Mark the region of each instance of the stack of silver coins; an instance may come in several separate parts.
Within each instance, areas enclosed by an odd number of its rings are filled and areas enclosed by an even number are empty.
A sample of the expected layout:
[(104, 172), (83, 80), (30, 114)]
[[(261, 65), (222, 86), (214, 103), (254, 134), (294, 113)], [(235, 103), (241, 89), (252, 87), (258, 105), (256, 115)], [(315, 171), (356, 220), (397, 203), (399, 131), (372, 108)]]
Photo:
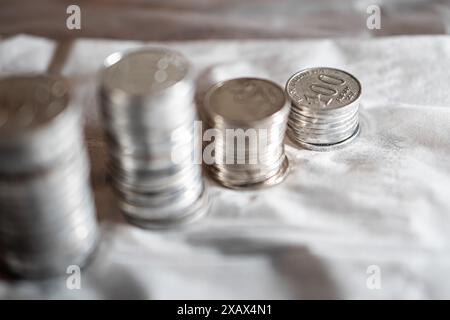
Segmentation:
[(89, 167), (87, 155), (84, 145), (80, 110), (70, 104), (67, 84), (62, 78), (36, 75), (5, 78), (0, 80), (0, 252), (2, 265), (17, 275), (28, 277), (37, 277), (58, 274), (64, 274), (69, 266), (74, 265), (82, 267), (96, 247), (98, 232), (94, 202), (89, 180)]
[(287, 173), (289, 164), (285, 152), (283, 143), (289, 111), (289, 104), (281, 87), (274, 83), (263, 79), (251, 78), (238, 78), (219, 83), (211, 87), (206, 94), (201, 107), (201, 114), (205, 124), (204, 143), (204, 160), (213, 179), (224, 186), (237, 189), (270, 186), (277, 184), (283, 180)]
[(358, 112), (361, 94), (361, 86), (359, 81), (349, 73), (334, 68), (311, 68), (296, 73), (289, 79), (286, 85), (286, 91), (291, 102), (291, 111), (288, 123), (288, 135), (292, 141), (304, 148), (317, 151), (327, 151), (342, 147), (353, 141), (358, 135), (360, 131)]
[(110, 174), (120, 209), (131, 223), (146, 228), (166, 227), (194, 220), (208, 211), (208, 199), (201, 173), (201, 164), (194, 159), (196, 148), (201, 149), (200, 141), (195, 140), (194, 125), (197, 115), (193, 100), (194, 94), (194, 83), (189, 62), (180, 54), (170, 50), (155, 48), (112, 54), (106, 59), (101, 81), (100, 91), (103, 119), (110, 157)]

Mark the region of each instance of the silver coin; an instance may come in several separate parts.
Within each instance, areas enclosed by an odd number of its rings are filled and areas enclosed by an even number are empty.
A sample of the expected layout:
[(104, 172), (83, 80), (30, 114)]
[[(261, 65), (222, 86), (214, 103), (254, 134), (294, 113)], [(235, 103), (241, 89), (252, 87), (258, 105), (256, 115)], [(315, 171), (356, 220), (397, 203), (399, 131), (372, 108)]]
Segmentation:
[[(274, 186), (282, 182), (287, 176), (289, 172), (289, 161), (287, 157), (285, 157), (282, 163), (282, 165), (274, 175), (266, 177), (260, 181), (247, 181), (231, 180), (227, 178), (223, 179), (221, 176), (214, 173), (212, 176), (215, 181), (224, 186), (231, 189), (256, 189), (270, 187)], [(207, 170), (216, 170), (211, 165)]]
[(170, 206), (174, 202), (191, 195), (192, 194), (197, 195), (201, 193), (203, 189), (203, 187), (200, 182), (202, 177), (199, 175), (198, 177), (192, 178), (189, 185), (178, 186), (175, 188), (170, 189), (165, 192), (149, 192), (141, 193), (134, 191), (128, 193), (126, 189), (117, 190), (117, 191), (122, 199), (131, 204), (151, 208), (157, 208)]
[(176, 227), (190, 223), (192, 223), (198, 220), (208, 214), (210, 208), (210, 204), (209, 197), (207, 190), (205, 189), (200, 196), (188, 209), (187, 207), (183, 215), (170, 216), (165, 218), (159, 218), (153, 219), (148, 217), (140, 218), (139, 216), (140, 210), (137, 216), (132, 208), (132, 207), (125, 208), (124, 214), (126, 219), (131, 223), (138, 226), (145, 228), (152, 229), (163, 229), (171, 227)]
[(358, 114), (358, 109), (356, 108), (352, 109), (351, 111), (344, 114), (345, 115), (337, 116), (331, 115), (321, 116), (314, 114), (300, 113), (296, 107), (292, 107), (291, 110), (290, 119), (297, 119), (303, 121), (307, 123), (319, 125), (329, 124), (340, 123), (344, 122)]
[(0, 159), (0, 256), (1, 263), (13, 272), (24, 277), (32, 277), (65, 272), (69, 261), (76, 261), (81, 265), (85, 263), (94, 249), (94, 239), (98, 239), (98, 234), (94, 203), (89, 182), (89, 166), (83, 138), (80, 110), (70, 104), (67, 84), (63, 79), (55, 76), (18, 76), (0, 80)]
[(40, 76), (19, 76), (5, 78), (0, 80), (0, 95), (2, 99), (0, 118), (0, 142), (9, 144), (11, 140), (16, 141), (21, 138), (28, 135), (33, 135), (34, 132), (39, 131), (41, 127), (51, 125), (57, 117), (64, 113), (67, 108), (68, 102), (68, 87), (64, 80), (58, 77)]
[(77, 247), (57, 255), (49, 253), (35, 254), (33, 255), (20, 253), (20, 251), (7, 249), (3, 251), (9, 266), (13, 273), (20, 275), (25, 275), (32, 278), (45, 277), (51, 276), (57, 274), (65, 274), (69, 265), (76, 265), (82, 267), (87, 263), (95, 250), (99, 239), (98, 232), (95, 232), (82, 242)]
[(356, 103), (357, 105), (361, 95), (361, 85), (355, 77), (344, 71), (332, 68), (310, 68), (299, 72), (293, 75), (287, 82), (286, 87), (286, 91), (291, 100), (294, 105), (303, 106), (310, 110), (324, 112), (333, 111), (351, 106)]
[(286, 103), (286, 98), (281, 88), (272, 82), (263, 79), (249, 78), (239, 78), (222, 82), (217, 84), (208, 90), (204, 100), (203, 109), (204, 113), (214, 116), (216, 121), (223, 119), (222, 123), (231, 124), (229, 123), (244, 124), (252, 124), (251, 129), (257, 123), (261, 121), (265, 122), (276, 117), (280, 114), (288, 113), (289, 107)]
[(338, 135), (347, 132), (348, 130), (355, 129), (356, 125), (358, 125), (359, 121), (358, 117), (355, 117), (354, 119), (338, 127), (327, 127), (319, 129), (315, 128), (311, 128), (310, 126), (304, 125), (299, 125), (299, 123), (289, 122), (288, 125), (291, 129), (300, 135), (306, 135), (306, 137), (318, 138), (320, 137)]
[[(143, 109), (142, 108), (138, 108), (139, 104), (133, 104), (127, 107), (123, 105), (117, 106), (103, 102), (102, 116), (105, 124), (112, 128), (116, 128), (125, 130), (129, 128), (136, 128), (137, 125), (141, 128), (151, 130), (159, 130), (155, 132), (162, 132), (175, 129), (189, 121), (189, 119), (194, 119), (196, 115), (194, 105), (187, 109), (184, 103), (168, 106), (158, 108), (152, 105)], [(183, 99), (186, 99), (186, 103), (189, 103), (190, 95), (183, 95)]]
[[(200, 114), (206, 124), (204, 129), (215, 129), (217, 134), (213, 143), (214, 151), (214, 162), (208, 165), (208, 171), (213, 179), (224, 186), (229, 187), (250, 188), (273, 185), (283, 180), (272, 178), (276, 176), (283, 176), (287, 171), (288, 162), (285, 158), (283, 142), (290, 107), (282, 88), (268, 80), (253, 78), (238, 78), (218, 83), (209, 89), (205, 96)], [(249, 133), (248, 139), (243, 136), (239, 138), (238, 133), (244, 134)], [(209, 143), (204, 141), (203, 148), (209, 148)], [(249, 136), (256, 131), (256, 136)], [(260, 136), (261, 132), (265, 136)]]
[(318, 131), (322, 130), (326, 131), (327, 130), (339, 130), (347, 126), (351, 122), (355, 122), (359, 121), (359, 117), (358, 113), (354, 114), (354, 115), (343, 120), (329, 122), (325, 122), (321, 123), (316, 121), (311, 121), (307, 120), (291, 115), (288, 124), (292, 127), (297, 127), (299, 128), (306, 127), (313, 130), (318, 130)]
[(18, 76), (0, 79), (0, 97), (2, 97), (2, 105), (0, 109), (0, 150), (5, 150), (0, 153), (1, 170), (5, 172), (10, 171), (21, 171), (25, 168), (29, 169), (37, 165), (46, 165), (48, 161), (54, 160), (53, 156), (58, 152), (62, 153), (73, 140), (80, 137), (81, 130), (79, 129), (80, 111), (69, 104), (67, 83), (59, 77), (39, 76)]
[(139, 96), (156, 94), (166, 90), (178, 83), (182, 82), (188, 75), (190, 71), (190, 67), (188, 61), (180, 54), (170, 50), (159, 48), (146, 49), (131, 51), (124, 54), (120, 53), (115, 53), (109, 56), (105, 61), (105, 67), (102, 77), (102, 86), (109, 93), (116, 90), (122, 91), (128, 96)]
[(124, 53), (116, 53), (106, 59), (99, 91), (101, 101), (103, 120), (110, 158), (109, 170), (118, 205), (128, 220), (140, 226), (148, 227), (167, 224), (172, 226), (174, 221), (184, 222), (186, 212), (193, 216), (204, 209), (197, 206), (199, 194), (205, 192), (200, 167), (194, 164), (194, 150), (198, 144), (194, 131), (194, 122), (197, 116), (193, 102), (194, 86), (190, 64), (181, 54), (165, 49), (152, 48)]
[[(90, 208), (93, 203), (93, 195), (87, 190), (85, 185), (84, 190), (78, 191), (73, 199), (69, 197), (58, 199), (58, 203), (54, 203), (55, 199), (46, 199), (51, 203), (43, 206), (40, 202), (30, 202), (20, 207), (7, 207), (2, 205), (4, 214), (2, 216), (0, 229), (4, 229), (6, 233), (13, 232), (25, 233), (26, 229), (32, 232), (46, 233), (48, 228), (63, 229), (65, 225), (70, 224), (77, 219), (84, 219), (86, 212), (85, 208)], [(30, 219), (29, 214), (34, 209), (33, 215), (35, 219)]]
[[(159, 214), (155, 216), (155, 212), (146, 207), (137, 207), (124, 202), (118, 203), (124, 212), (125, 217), (129, 222), (141, 227), (152, 229), (162, 229), (172, 227), (176, 227), (182, 224), (191, 223), (208, 214), (210, 206), (208, 191), (205, 188), (198, 198), (194, 200), (190, 206), (178, 206), (170, 208), (165, 208), (164, 213), (159, 210)], [(180, 210), (185, 213), (180, 215)]]
[(316, 135), (311, 134), (307, 135), (303, 132), (299, 134), (297, 131), (293, 131), (290, 127), (288, 132), (294, 132), (297, 139), (301, 136), (302, 141), (306, 143), (319, 144), (332, 144), (339, 143), (346, 140), (354, 134), (359, 127), (357, 122), (353, 127), (341, 133), (330, 135), (332, 134)]
[(183, 220), (187, 212), (194, 214), (191, 210), (196, 204), (205, 192), (203, 187), (200, 190), (194, 189), (185, 194), (176, 201), (163, 206), (155, 207), (149, 207), (147, 204), (143, 205), (136, 203), (131, 203), (122, 198), (119, 198), (119, 205), (126, 215), (132, 215), (140, 219), (147, 219), (152, 222), (159, 220), (163, 223), (168, 220)]
[(355, 140), (359, 135), (361, 130), (359, 124), (357, 128), (355, 131), (350, 137), (345, 140), (341, 141), (337, 143), (329, 144), (320, 144), (306, 143), (302, 141), (297, 139), (295, 135), (293, 135), (291, 131), (288, 129), (287, 134), (290, 139), (293, 143), (298, 145), (302, 148), (314, 151), (320, 151), (324, 152), (329, 151), (338, 150), (344, 147), (345, 147)]
[(45, 167), (50, 167), (57, 164), (61, 158), (67, 157), (67, 154), (74, 151), (73, 148), (79, 146), (82, 142), (82, 131), (79, 127), (81, 123), (70, 123), (64, 128), (56, 134), (53, 127), (49, 132), (43, 129), (35, 135), (30, 135), (29, 139), (23, 138), (15, 144), (13, 139), (8, 145), (0, 146), (0, 171), (4, 173), (9, 173), (13, 174), (18, 172), (22, 173), (26, 170), (33, 170)]
[(362, 92), (360, 82), (352, 75), (344, 71), (331, 68), (310, 68), (294, 74), (287, 82), (286, 91), (291, 102), (291, 110), (288, 123), (288, 134), (291, 140), (300, 146), (309, 149), (332, 150), (331, 145), (336, 145), (336, 148), (347, 145), (358, 136), (359, 128), (359, 122), (358, 111)]
[(172, 189), (177, 188), (177, 186), (182, 185), (189, 183), (198, 176), (199, 176), (201, 172), (200, 168), (191, 167), (193, 168), (183, 169), (184, 171), (170, 175), (156, 177), (154, 180), (150, 177), (140, 177), (142, 176), (134, 177), (128, 177), (124, 178), (116, 174), (112, 175), (113, 185), (117, 187), (118, 189), (123, 190), (138, 192), (161, 192)]

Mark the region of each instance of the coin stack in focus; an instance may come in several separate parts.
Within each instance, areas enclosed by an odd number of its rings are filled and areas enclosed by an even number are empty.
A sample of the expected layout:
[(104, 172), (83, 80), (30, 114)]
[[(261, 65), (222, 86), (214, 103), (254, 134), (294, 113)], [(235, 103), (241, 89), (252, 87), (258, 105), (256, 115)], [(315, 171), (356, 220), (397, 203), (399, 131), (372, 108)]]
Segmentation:
[(89, 181), (89, 165), (84, 144), (80, 110), (70, 104), (67, 84), (62, 78), (36, 75), (5, 78), (0, 80), (0, 251), (2, 264), (16, 274), (27, 277), (36, 277), (65, 273), (69, 265), (83, 266), (95, 247), (98, 237), (98, 230), (94, 203)]
[(181, 54), (165, 49), (154, 48), (134, 51), (125, 54), (117, 53), (113, 54), (106, 59), (101, 81), (100, 94), (104, 124), (110, 157), (110, 173), (120, 208), (129, 221), (139, 226), (148, 228), (163, 227), (194, 220), (207, 212), (208, 200), (201, 173), (201, 166), (194, 161), (195, 148), (201, 147), (194, 137), (194, 122), (196, 118), (196, 110), (193, 102), (194, 84), (189, 63)]
[(291, 101), (291, 112), (289, 116), (287, 133), (291, 140), (304, 148), (319, 151), (326, 151), (335, 149), (345, 146), (356, 138), (360, 131), (358, 112), (361, 94), (361, 86), (358, 80), (349, 73), (334, 68), (310, 68), (294, 74), (288, 81), (286, 85), (286, 91)]
[[(252, 188), (275, 185), (283, 180), (288, 171), (288, 160), (285, 154), (283, 142), (289, 111), (289, 107), (283, 89), (274, 83), (263, 79), (251, 78), (238, 78), (219, 83), (210, 88), (205, 96), (201, 110), (201, 114), (205, 124), (205, 130), (210, 130), (215, 139), (213, 143), (214, 154), (212, 160), (204, 159), (208, 165), (207, 167), (213, 179), (225, 186), (231, 188)], [(204, 158), (208, 153), (208, 142), (204, 141)]]

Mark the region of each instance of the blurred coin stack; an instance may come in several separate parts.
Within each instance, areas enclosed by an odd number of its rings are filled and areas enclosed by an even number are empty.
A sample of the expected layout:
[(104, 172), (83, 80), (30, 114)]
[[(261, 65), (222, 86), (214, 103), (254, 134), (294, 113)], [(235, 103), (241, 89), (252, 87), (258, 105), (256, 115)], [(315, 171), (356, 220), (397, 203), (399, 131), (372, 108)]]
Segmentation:
[[(205, 159), (209, 171), (213, 179), (225, 186), (231, 188), (254, 188), (274, 185), (282, 181), (288, 172), (288, 160), (285, 154), (283, 142), (289, 111), (289, 107), (283, 89), (274, 83), (263, 79), (251, 78), (238, 78), (219, 83), (210, 88), (204, 97), (201, 113), (205, 126), (204, 130), (209, 130), (211, 134), (205, 133), (203, 137), (214, 136), (214, 142), (204, 141), (204, 158), (209, 154), (213, 156), (211, 160)], [(215, 152), (208, 152), (212, 145)]]
[(67, 83), (61, 78), (42, 75), (4, 78), (0, 80), (0, 251), (2, 264), (16, 274), (27, 277), (35, 277), (65, 273), (70, 265), (83, 266), (95, 247), (98, 237), (97, 223), (94, 203), (89, 181), (89, 164), (83, 142), (83, 133), (80, 110), (70, 104)]
[(358, 80), (349, 73), (334, 68), (310, 68), (294, 74), (288, 81), (286, 85), (286, 91), (291, 101), (291, 112), (289, 117), (287, 133), (291, 140), (304, 148), (319, 151), (327, 151), (342, 147), (353, 141), (358, 135), (360, 131), (358, 112), (360, 103), (361, 91), (361, 86)]
[(100, 94), (105, 131), (110, 157), (110, 174), (119, 205), (126, 218), (132, 223), (145, 228), (165, 227), (183, 222), (191, 221), (203, 215), (208, 210), (208, 201), (201, 173), (201, 166), (194, 161), (195, 148), (202, 148), (194, 137), (194, 122), (196, 118), (196, 110), (193, 102), (194, 84), (189, 63), (181, 54), (165, 49), (154, 48), (134, 51), (125, 54), (117, 53), (111, 55), (106, 59), (101, 81)]

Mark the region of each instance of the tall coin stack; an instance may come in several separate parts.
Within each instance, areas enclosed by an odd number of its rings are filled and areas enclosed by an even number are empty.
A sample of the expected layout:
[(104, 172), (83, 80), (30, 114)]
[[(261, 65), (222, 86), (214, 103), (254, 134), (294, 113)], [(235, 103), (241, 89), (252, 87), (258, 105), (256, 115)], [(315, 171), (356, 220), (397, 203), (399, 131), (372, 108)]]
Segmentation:
[[(205, 139), (204, 146), (204, 157), (209, 154), (209, 148), (213, 146), (212, 160), (204, 159), (209, 165), (207, 167), (213, 179), (222, 185), (233, 189), (248, 188), (254, 188), (275, 185), (282, 181), (288, 172), (288, 160), (285, 154), (283, 142), (289, 111), (289, 107), (283, 89), (274, 83), (263, 79), (251, 78), (238, 78), (219, 83), (210, 88), (205, 96), (201, 112), (205, 125), (205, 130), (215, 130), (210, 132), (215, 137), (211, 145)], [(209, 136), (206, 132), (205, 137)]]
[(288, 81), (286, 85), (286, 90), (291, 102), (291, 112), (289, 117), (287, 133), (291, 140), (304, 148), (317, 151), (327, 151), (342, 147), (353, 141), (358, 135), (360, 131), (358, 112), (361, 94), (361, 86), (359, 81), (349, 73), (334, 68), (310, 68), (294, 74)]
[(194, 92), (194, 84), (189, 63), (181, 54), (165, 49), (154, 48), (134, 51), (125, 54), (117, 53), (111, 55), (106, 59), (101, 82), (100, 93), (104, 125), (110, 157), (110, 173), (119, 205), (126, 218), (132, 223), (145, 228), (165, 227), (194, 220), (208, 211), (208, 201), (201, 173), (201, 166), (194, 161), (195, 147), (200, 148), (199, 142), (194, 139), (194, 122), (196, 118), (196, 110), (193, 102)]
[(69, 103), (67, 83), (62, 79), (57, 77), (36, 75), (5, 78), (0, 80), (0, 251), (2, 264), (15, 274), (27, 277), (37, 277), (65, 273), (68, 267), (72, 265), (83, 266), (95, 247), (98, 237), (97, 223), (94, 203), (89, 181), (89, 164), (83, 142), (83, 133), (80, 110)]

